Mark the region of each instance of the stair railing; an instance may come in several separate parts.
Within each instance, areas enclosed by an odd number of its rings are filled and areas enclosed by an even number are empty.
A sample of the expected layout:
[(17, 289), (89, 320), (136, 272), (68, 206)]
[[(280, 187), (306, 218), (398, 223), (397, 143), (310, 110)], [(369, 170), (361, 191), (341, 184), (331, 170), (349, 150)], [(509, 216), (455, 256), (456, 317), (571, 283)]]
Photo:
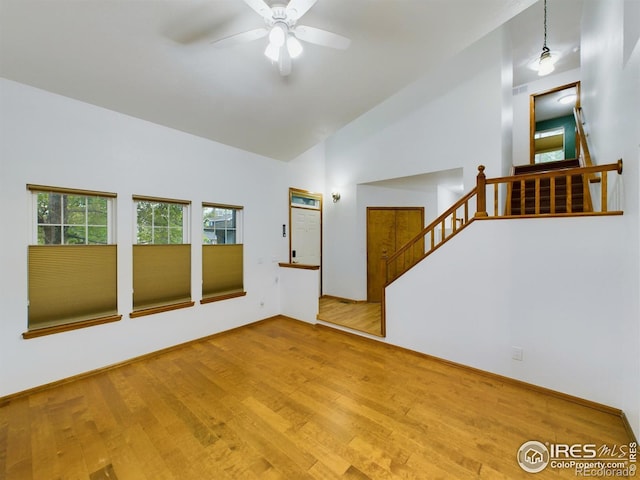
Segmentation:
[[(608, 172), (622, 173), (623, 163), (621, 159), (617, 163), (553, 171), (487, 179), (484, 173), (485, 166), (479, 165), (476, 186), (428, 225), (422, 231), (394, 253), (382, 260), (386, 281), (385, 287), (452, 238), (475, 220), (521, 218), (614, 215), (622, 215), (622, 210), (608, 210)], [(596, 211), (582, 212), (573, 212), (571, 205), (572, 175), (594, 175), (599, 174), (602, 181), (600, 209)], [(524, 184), (526, 180), (535, 182), (535, 214), (509, 215), (506, 209), (501, 212), (499, 208), (499, 189), (509, 189), (513, 182), (521, 182), (521, 192), (524, 192)], [(551, 202), (550, 213), (540, 213), (540, 181), (549, 178), (551, 189)], [(562, 209), (556, 204), (555, 189), (561, 182), (565, 183), (567, 192), (565, 204)], [(487, 198), (492, 198), (489, 210), (487, 208)], [(524, 197), (520, 196), (521, 206), (524, 206)], [(475, 213), (470, 213), (475, 202)], [(587, 182), (583, 182), (584, 188), (588, 188)], [(566, 210), (561, 213), (557, 210)]]
[[(479, 166), (478, 183), (478, 206), (483, 205), (485, 209), (479, 209), (475, 217), (499, 217), (516, 218), (542, 216), (573, 216), (596, 215), (615, 215), (623, 213), (617, 210), (610, 211), (608, 207), (609, 194), (608, 189), (608, 176), (606, 172), (614, 171), (621, 175), (624, 163), (620, 159), (617, 163), (542, 172), (536, 173), (485, 179), (483, 171)], [(572, 210), (572, 176), (581, 175), (587, 178), (598, 173), (601, 178), (600, 207), (596, 212), (592, 208), (582, 212)], [(533, 214), (512, 215), (507, 206), (501, 215), (498, 203), (498, 189), (504, 184), (509, 191), (514, 183), (520, 183), (520, 211), (525, 212), (525, 185), (527, 181), (535, 181), (534, 200), (535, 209)], [(541, 180), (549, 179), (550, 187), (550, 213), (541, 213)], [(488, 188), (493, 184), (494, 196), (493, 209), (489, 215), (486, 210), (486, 190), (480, 189), (480, 182)], [(556, 188), (562, 185), (566, 190), (565, 203), (558, 204), (556, 194)], [(590, 196), (588, 181), (583, 183), (583, 193), (585, 198)]]
[(477, 187), (474, 188), (461, 198), (426, 227), (420, 233), (410, 240), (393, 254), (387, 257), (383, 267), (386, 272), (386, 284), (390, 283), (438, 248), (455, 235), (464, 229), (473, 219), (471, 212), (473, 201), (476, 197)]
[[(589, 167), (593, 166), (593, 164), (588, 145), (587, 138), (584, 127), (585, 122), (584, 119), (582, 107), (575, 107), (573, 112), (577, 131), (577, 138), (580, 152), (579, 156), (582, 166)], [(591, 180), (594, 183), (599, 181), (599, 177), (594, 175), (595, 181)]]

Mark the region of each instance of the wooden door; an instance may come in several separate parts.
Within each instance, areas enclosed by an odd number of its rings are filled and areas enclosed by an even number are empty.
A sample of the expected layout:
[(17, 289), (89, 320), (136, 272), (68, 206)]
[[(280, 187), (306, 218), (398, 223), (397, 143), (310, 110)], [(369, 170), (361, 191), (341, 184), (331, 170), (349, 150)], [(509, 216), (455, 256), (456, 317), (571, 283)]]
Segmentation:
[(382, 289), (386, 282), (383, 264), (383, 257), (392, 255), (396, 250), (404, 245), (424, 228), (424, 207), (367, 207), (367, 301), (372, 302), (380, 302), (382, 298)]

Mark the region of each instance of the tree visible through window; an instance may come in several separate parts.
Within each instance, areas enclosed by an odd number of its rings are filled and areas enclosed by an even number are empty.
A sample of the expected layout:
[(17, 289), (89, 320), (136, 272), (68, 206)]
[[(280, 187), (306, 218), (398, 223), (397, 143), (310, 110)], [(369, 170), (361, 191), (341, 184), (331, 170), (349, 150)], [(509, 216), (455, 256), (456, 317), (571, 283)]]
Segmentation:
[(147, 201), (141, 200), (136, 203), (137, 217), (137, 244), (180, 244), (185, 243), (184, 238), (185, 205), (177, 203), (173, 203), (154, 201)]
[(105, 197), (47, 192), (37, 192), (37, 244), (42, 245), (99, 244), (109, 244), (108, 226), (109, 208), (109, 199)]

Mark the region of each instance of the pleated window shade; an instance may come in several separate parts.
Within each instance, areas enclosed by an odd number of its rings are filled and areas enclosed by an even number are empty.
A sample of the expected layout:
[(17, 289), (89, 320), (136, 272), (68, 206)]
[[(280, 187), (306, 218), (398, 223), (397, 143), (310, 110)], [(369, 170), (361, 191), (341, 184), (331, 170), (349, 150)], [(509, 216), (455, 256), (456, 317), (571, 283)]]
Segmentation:
[(243, 281), (243, 244), (228, 244), (226, 245), (203, 245), (202, 250), (202, 295), (204, 299), (219, 296), (227, 295), (242, 292), (244, 288)]
[(133, 303), (134, 311), (182, 303), (191, 301), (191, 244), (177, 244), (175, 245), (133, 245)]
[(117, 245), (30, 245), (28, 251), (28, 293), (29, 297), (28, 320), (29, 330), (33, 330), (117, 315)]
[(560, 134), (548, 136), (540, 138), (536, 138), (534, 141), (535, 145), (535, 153), (546, 153), (554, 151), (561, 150), (564, 148), (564, 134), (560, 132)]

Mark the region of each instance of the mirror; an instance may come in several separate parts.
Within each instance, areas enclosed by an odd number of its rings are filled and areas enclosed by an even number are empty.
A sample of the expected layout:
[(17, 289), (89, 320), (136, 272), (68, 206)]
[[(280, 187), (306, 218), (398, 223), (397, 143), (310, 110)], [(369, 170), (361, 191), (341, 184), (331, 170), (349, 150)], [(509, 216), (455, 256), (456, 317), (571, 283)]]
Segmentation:
[(530, 96), (530, 164), (577, 158), (579, 157), (579, 144), (576, 140), (576, 126), (573, 108), (580, 107), (580, 82), (575, 82)]

